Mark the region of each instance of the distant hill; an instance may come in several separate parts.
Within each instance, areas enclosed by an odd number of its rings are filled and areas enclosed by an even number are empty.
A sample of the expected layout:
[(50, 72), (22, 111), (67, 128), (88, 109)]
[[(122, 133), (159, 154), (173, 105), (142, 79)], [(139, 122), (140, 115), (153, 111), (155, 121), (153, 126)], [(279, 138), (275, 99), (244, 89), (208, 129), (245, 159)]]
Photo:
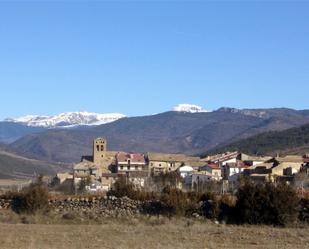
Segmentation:
[(46, 130), (46, 129), (39, 127), (32, 127), (25, 125), (12, 122), (0, 122), (0, 142), (5, 143), (9, 143), (13, 142), (22, 137), (26, 135), (41, 132)]
[(35, 175), (41, 174), (46, 175), (54, 175), (58, 171), (62, 168), (58, 165), (54, 165), (50, 163), (40, 161), (26, 158), (25, 157), (17, 156), (16, 154), (0, 151), (0, 179), (15, 178), (29, 178)]
[(82, 127), (74, 129), (53, 130), (49, 130), (36, 134), (27, 135), (21, 138), (10, 145), (11, 149), (24, 156), (41, 160), (55, 162), (75, 162), (79, 161), (81, 155), (91, 154), (92, 139), (102, 136), (108, 139), (108, 150), (114, 150), (144, 152), (150, 151), (155, 152), (175, 153), (198, 154), (222, 145), (231, 143), (235, 141), (269, 131), (279, 131), (303, 125), (309, 123), (309, 115), (308, 111), (299, 111), (285, 108), (267, 109), (248, 109), (220, 108), (219, 110), (210, 112), (199, 112), (195, 113), (176, 111), (167, 112), (155, 115), (127, 118), (123, 118), (111, 123), (93, 127)]
[(239, 151), (250, 154), (255, 155), (276, 155), (277, 153), (284, 154), (298, 154), (303, 155), (309, 152), (309, 124), (296, 128), (292, 128), (287, 130), (281, 131), (273, 131), (264, 133), (245, 139), (223, 146), (218, 147), (211, 150), (203, 155), (218, 153), (226, 151)]

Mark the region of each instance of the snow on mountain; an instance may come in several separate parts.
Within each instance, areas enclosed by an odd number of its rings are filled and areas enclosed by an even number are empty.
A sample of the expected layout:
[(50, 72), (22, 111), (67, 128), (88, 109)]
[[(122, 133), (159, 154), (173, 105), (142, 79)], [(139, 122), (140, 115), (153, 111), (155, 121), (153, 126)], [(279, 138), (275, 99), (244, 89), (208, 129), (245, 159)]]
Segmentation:
[(5, 121), (26, 124), (27, 126), (40, 127), (52, 128), (67, 127), (71, 127), (83, 125), (99, 125), (108, 123), (113, 122), (121, 118), (127, 117), (125, 115), (118, 113), (100, 114), (96, 113), (84, 112), (65, 112), (67, 113), (62, 113), (58, 115), (51, 116), (47, 116), (29, 115), (13, 119), (11, 118), (6, 119)]
[(196, 113), (201, 112), (208, 112), (208, 111), (204, 109), (200, 106), (192, 104), (179, 104), (173, 108), (173, 111), (182, 112)]
[(270, 117), (269, 112), (268, 114), (266, 110), (252, 109), (254, 110), (246, 109), (241, 109), (226, 107), (222, 107), (218, 109), (218, 111), (234, 113), (239, 113), (248, 116), (250, 116), (262, 118)]

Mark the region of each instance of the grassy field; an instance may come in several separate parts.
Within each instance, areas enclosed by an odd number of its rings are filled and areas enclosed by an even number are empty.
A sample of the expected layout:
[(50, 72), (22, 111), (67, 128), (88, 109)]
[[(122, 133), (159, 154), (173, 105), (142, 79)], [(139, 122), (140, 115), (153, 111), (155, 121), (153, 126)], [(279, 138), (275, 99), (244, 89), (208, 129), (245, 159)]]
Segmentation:
[(16, 224), (0, 223), (0, 248), (11, 249), (9, 248), (20, 249), (59, 249), (104, 248), (116, 249), (133, 248), (161, 249), (164, 248), (172, 249), (193, 248), (227, 248), (231, 249), (252, 248), (281, 248), (302, 249), (309, 248), (309, 228), (278, 228), (262, 226), (241, 226), (217, 225), (209, 221), (205, 222), (182, 219), (177, 220), (159, 219), (154, 218), (139, 220), (134, 219), (128, 220), (118, 220), (114, 219), (104, 221), (99, 225), (45, 224)]

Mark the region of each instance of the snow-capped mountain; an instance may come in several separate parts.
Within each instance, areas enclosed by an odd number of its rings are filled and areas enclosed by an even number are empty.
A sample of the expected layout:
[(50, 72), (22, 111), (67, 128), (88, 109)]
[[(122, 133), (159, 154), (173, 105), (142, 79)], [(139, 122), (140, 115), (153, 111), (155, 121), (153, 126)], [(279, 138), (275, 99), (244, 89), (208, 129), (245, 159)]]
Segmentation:
[(118, 113), (112, 113), (104, 114), (85, 112), (65, 112), (67, 113), (62, 113), (58, 115), (51, 116), (47, 116), (29, 115), (17, 118), (9, 118), (4, 121), (11, 122), (20, 123), (24, 124), (28, 126), (39, 127), (53, 128), (81, 126), (82, 125), (99, 125), (108, 123), (113, 122), (121, 118), (127, 117), (125, 115)]
[(179, 104), (173, 108), (173, 111), (182, 112), (196, 113), (201, 112), (208, 112), (208, 111), (204, 109), (200, 106), (192, 104)]
[(247, 116), (251, 116), (255, 117), (264, 118), (270, 117), (270, 115), (271, 109), (266, 110), (260, 109), (241, 109), (226, 107), (222, 107), (217, 110), (218, 111), (234, 113), (239, 113)]

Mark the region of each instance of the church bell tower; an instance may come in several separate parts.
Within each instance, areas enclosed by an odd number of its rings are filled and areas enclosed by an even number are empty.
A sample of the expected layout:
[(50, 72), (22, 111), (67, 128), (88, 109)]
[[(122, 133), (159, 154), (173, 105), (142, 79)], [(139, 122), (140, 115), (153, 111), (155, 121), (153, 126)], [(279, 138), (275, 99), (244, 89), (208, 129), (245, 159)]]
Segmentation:
[(106, 161), (106, 155), (107, 143), (106, 139), (102, 138), (98, 138), (94, 140), (93, 145), (93, 160), (94, 164), (101, 164), (105, 159)]

